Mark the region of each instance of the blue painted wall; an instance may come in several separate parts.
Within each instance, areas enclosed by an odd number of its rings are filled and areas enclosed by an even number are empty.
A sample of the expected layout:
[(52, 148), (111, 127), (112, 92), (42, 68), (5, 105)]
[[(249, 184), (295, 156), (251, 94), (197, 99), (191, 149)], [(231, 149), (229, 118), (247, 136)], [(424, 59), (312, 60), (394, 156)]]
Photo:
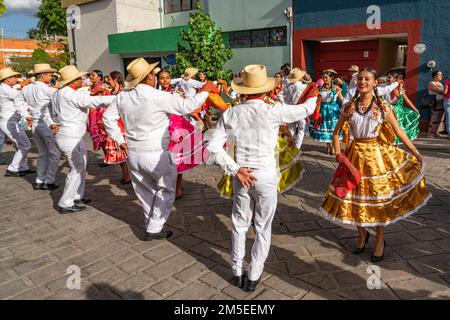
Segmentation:
[[(381, 20), (385, 22), (410, 19), (422, 19), (422, 26), (421, 41), (425, 42), (428, 48), (426, 52), (420, 56), (418, 101), (420, 101), (431, 78), (430, 70), (425, 65), (430, 60), (435, 60), (438, 68), (442, 69), (445, 77), (450, 75), (450, 0), (382, 0), (374, 1), (354, 0), (346, 1), (324, 0), (320, 1), (314, 0), (294, 0), (295, 20), (294, 28), (298, 30), (312, 28), (365, 24), (369, 16), (366, 9), (371, 5), (378, 5), (381, 9)], [(428, 117), (425, 111), (424, 117)], [(384, 33), (381, 28), (380, 34)]]

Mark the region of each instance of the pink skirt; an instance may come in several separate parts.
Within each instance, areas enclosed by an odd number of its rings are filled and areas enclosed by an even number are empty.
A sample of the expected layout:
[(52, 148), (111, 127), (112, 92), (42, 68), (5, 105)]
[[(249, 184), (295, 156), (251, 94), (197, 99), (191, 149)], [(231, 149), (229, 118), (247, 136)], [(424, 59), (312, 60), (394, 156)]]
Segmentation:
[(198, 165), (205, 163), (208, 157), (207, 151), (203, 143), (203, 135), (201, 131), (197, 129), (187, 120), (184, 117), (176, 115), (170, 115), (169, 131), (171, 138), (169, 149), (174, 156), (177, 168), (177, 172), (180, 174), (184, 173), (192, 169)]

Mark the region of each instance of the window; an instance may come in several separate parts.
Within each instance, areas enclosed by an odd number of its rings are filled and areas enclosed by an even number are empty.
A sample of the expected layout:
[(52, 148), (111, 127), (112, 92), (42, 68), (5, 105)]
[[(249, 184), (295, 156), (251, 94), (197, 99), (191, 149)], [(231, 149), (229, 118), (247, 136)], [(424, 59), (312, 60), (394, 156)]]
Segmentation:
[(251, 31), (239, 31), (237, 32), (233, 32), (231, 36), (230, 37), (230, 41), (233, 48), (246, 48), (250, 47), (251, 43)]
[(281, 46), (288, 46), (287, 35), (287, 27), (274, 27), (276, 28), (271, 28), (251, 30), (241, 31), (227, 32), (227, 38), (229, 39), (228, 44), (233, 48), (243, 48), (258, 47)]
[(265, 47), (269, 46), (270, 33), (270, 29), (263, 29), (259, 30), (254, 30), (250, 33), (252, 33), (251, 42), (251, 47)]
[(192, 10), (196, 9), (197, 4), (199, 0), (164, 0), (164, 6), (165, 12), (166, 14)]
[(281, 27), (277, 28), (273, 28), (271, 29), (270, 46), (286, 46), (287, 44), (287, 28), (285, 27)]

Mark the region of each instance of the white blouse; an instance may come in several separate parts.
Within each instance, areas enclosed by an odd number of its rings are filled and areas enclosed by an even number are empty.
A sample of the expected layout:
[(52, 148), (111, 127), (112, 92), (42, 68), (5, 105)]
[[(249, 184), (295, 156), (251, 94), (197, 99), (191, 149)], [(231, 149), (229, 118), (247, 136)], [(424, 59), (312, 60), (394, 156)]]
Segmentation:
[[(375, 138), (379, 136), (379, 126), (383, 121), (382, 111), (381, 107), (377, 107), (378, 111), (370, 110), (365, 114), (361, 114), (355, 110), (351, 116), (350, 125), (350, 130), (352, 135), (354, 139), (368, 139)], [(376, 118), (374, 112), (378, 112), (378, 116)], [(384, 117), (392, 110), (390, 108)]]

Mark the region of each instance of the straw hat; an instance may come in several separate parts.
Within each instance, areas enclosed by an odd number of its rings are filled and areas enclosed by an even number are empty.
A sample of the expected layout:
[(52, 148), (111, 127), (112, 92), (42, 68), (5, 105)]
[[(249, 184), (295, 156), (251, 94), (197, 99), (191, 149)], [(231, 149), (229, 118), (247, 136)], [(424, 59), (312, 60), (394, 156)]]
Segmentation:
[(276, 85), (276, 79), (271, 77), (267, 77), (267, 68), (263, 65), (249, 65), (244, 68), (244, 70), (242, 78), (236, 78), (232, 81), (231, 85), (234, 91), (243, 94), (260, 94), (268, 92), (274, 89)]
[(126, 89), (131, 89), (138, 85), (146, 76), (152, 72), (159, 63), (159, 62), (154, 63), (150, 65), (145, 59), (141, 57), (134, 60), (127, 66), (128, 75), (124, 83)]
[(353, 65), (347, 70), (350, 71), (355, 72), (359, 72), (359, 67), (357, 65)]
[(187, 68), (185, 71), (185, 72), (182, 77), (185, 80), (191, 79), (191, 78), (195, 77), (195, 76), (198, 72), (199, 70), (196, 68)]
[(302, 80), (303, 82), (308, 84), (312, 82), (312, 80), (311, 76), (307, 73), (306, 73)]
[(1, 70), (0, 71), (0, 81), (2, 81), (8, 78), (15, 76), (21, 76), (21, 74), (17, 72), (15, 72), (12, 68), (8, 67), (9, 68), (5, 68)]
[(160, 71), (161, 73), (161, 68), (157, 67), (153, 69), (152, 74), (155, 75), (157, 75)]
[(61, 81), (59, 82), (59, 86), (62, 87), (86, 75), (88, 73), (86, 72), (82, 72), (77, 69), (74, 65), (68, 65), (59, 70), (59, 74), (61, 75)]
[(35, 64), (33, 70), (33, 74), (36, 75), (42, 73), (52, 73), (57, 71), (54, 69), (48, 64), (42, 63), (44, 64)]
[(322, 74), (326, 72), (328, 72), (336, 76), (339, 74), (333, 69), (325, 69), (327, 70), (323, 70), (322, 73)]
[(302, 80), (306, 74), (306, 71), (304, 71), (299, 68), (293, 68), (289, 74), (288, 78), (287, 78), (289, 83), (293, 83)]

